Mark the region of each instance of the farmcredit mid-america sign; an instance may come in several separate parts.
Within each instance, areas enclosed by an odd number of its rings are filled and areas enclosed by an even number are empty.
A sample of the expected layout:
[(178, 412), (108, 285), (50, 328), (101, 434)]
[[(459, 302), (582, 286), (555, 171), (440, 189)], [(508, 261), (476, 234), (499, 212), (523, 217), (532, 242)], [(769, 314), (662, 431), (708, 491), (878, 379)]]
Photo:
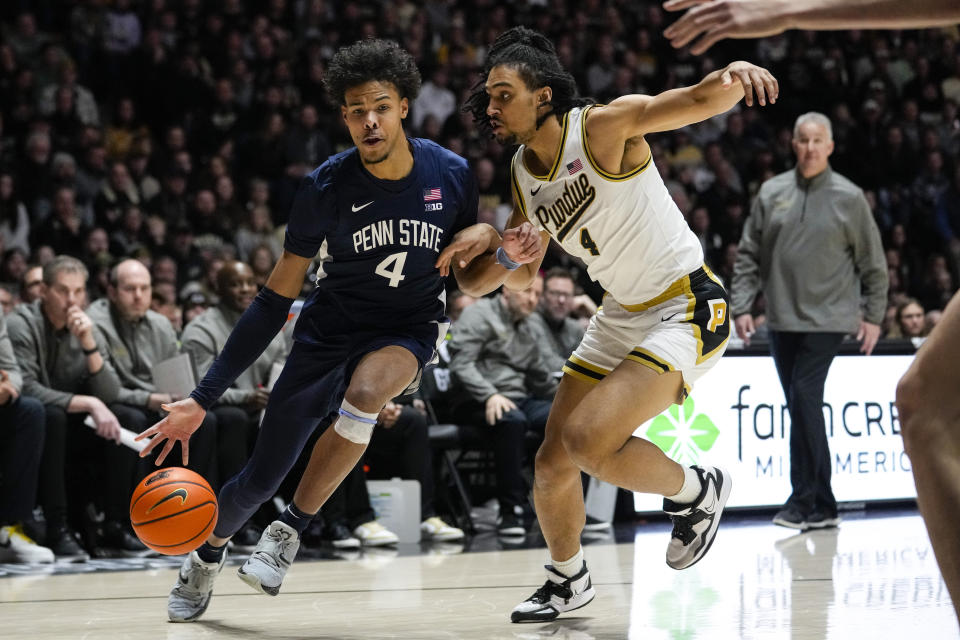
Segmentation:
[[(739, 507), (781, 505), (790, 494), (789, 438), (790, 420), (773, 360), (768, 356), (725, 357), (697, 383), (683, 407), (675, 405), (635, 431), (635, 435), (649, 439), (681, 464), (712, 463), (725, 467), (733, 475), (733, 490), (727, 506)], [(868, 356), (838, 356), (833, 362), (826, 384), (823, 408), (831, 454), (834, 493), (840, 502), (912, 498), (916, 496), (910, 461), (904, 452), (895, 402), (895, 386), (914, 356), (900, 355)], [(661, 498), (654, 496), (635, 494), (635, 509), (642, 512), (660, 510)]]

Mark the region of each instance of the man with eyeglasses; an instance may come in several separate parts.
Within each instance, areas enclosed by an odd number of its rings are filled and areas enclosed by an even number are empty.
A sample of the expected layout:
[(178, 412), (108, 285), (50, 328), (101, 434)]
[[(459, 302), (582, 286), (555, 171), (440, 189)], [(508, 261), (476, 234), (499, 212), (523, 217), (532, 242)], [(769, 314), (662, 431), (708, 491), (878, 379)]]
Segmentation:
[(557, 355), (551, 362), (558, 373), (566, 360), (579, 344), (585, 331), (585, 326), (574, 317), (574, 311), (582, 305), (588, 317), (596, 312), (596, 305), (585, 295), (577, 296), (575, 290), (575, 282), (571, 273), (563, 267), (553, 267), (547, 271), (544, 277), (544, 292), (537, 310), (532, 317), (544, 329), (543, 334), (546, 340), (546, 351)]

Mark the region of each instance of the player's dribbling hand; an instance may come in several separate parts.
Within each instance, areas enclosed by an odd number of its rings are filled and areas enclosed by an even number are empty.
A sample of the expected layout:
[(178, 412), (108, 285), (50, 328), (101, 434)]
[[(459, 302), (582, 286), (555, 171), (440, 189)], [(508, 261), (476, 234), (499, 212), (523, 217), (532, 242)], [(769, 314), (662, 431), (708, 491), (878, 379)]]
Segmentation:
[(527, 264), (539, 257), (541, 250), (540, 232), (529, 222), (525, 222), (517, 227), (511, 228), (504, 231), (501, 245), (509, 258), (516, 263)]
[(191, 397), (173, 403), (160, 405), (162, 409), (169, 414), (136, 437), (135, 441), (153, 437), (139, 454), (141, 458), (146, 457), (161, 444), (165, 442), (163, 449), (156, 459), (155, 464), (159, 467), (178, 441), (181, 445), (182, 462), (185, 467), (188, 463), (189, 455), (189, 440), (191, 436), (199, 427), (205, 417), (206, 411)]
[(744, 100), (747, 106), (754, 106), (754, 91), (760, 105), (766, 105), (768, 100), (771, 104), (776, 102), (779, 92), (779, 84), (775, 77), (767, 70), (754, 64), (742, 61), (737, 61), (728, 65), (721, 76), (722, 85), (725, 89), (733, 86), (738, 81), (744, 90)]

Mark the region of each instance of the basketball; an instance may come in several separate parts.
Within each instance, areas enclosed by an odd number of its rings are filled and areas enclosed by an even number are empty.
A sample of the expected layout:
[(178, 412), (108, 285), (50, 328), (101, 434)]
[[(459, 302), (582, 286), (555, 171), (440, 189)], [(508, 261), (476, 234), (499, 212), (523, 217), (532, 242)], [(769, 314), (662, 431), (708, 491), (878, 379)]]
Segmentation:
[(209, 484), (201, 475), (180, 466), (155, 471), (142, 480), (133, 492), (130, 504), (130, 518), (134, 532), (147, 547), (166, 555), (178, 555), (188, 553), (197, 548), (205, 541), (216, 525), (218, 513), (218, 505), (216, 496)]

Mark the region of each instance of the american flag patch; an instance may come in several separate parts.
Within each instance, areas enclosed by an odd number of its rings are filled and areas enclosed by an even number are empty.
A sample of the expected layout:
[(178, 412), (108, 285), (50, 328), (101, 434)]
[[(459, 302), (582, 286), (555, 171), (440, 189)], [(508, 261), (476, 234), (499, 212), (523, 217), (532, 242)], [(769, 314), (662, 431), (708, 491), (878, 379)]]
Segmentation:
[(442, 193), (441, 188), (430, 188), (424, 190), (423, 194), (424, 202), (428, 202), (442, 200)]
[(581, 160), (577, 157), (573, 162), (569, 163), (566, 167), (569, 175), (573, 175), (582, 169), (583, 167)]

